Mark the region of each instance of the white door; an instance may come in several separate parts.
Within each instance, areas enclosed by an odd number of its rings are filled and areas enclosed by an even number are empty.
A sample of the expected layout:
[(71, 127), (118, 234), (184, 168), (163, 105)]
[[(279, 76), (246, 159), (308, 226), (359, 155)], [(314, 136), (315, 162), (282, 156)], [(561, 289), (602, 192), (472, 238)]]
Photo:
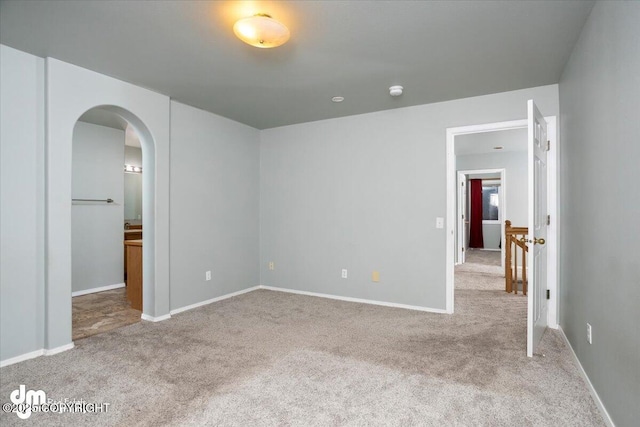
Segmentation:
[(529, 245), (527, 265), (529, 274), (528, 301), (527, 344), (527, 356), (532, 357), (538, 346), (547, 326), (547, 250), (546, 246), (547, 232), (547, 153), (548, 149), (547, 128), (546, 122), (533, 101), (529, 99), (528, 104), (528, 231)]
[(458, 208), (459, 206), (458, 215), (458, 263), (462, 265), (465, 261), (465, 257), (467, 242), (468, 230), (467, 223), (468, 225), (467, 210), (467, 176), (464, 174), (459, 174), (458, 185), (459, 190), (458, 195)]

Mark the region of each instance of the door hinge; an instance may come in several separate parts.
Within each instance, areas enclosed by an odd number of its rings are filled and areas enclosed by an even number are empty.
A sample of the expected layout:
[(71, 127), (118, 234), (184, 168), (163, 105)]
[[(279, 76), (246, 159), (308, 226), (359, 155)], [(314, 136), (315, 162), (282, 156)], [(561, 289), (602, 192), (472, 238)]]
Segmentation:
[(546, 291), (546, 299), (549, 300), (550, 298), (550, 291), (548, 288)]
[(463, 220), (465, 217), (463, 213), (461, 217), (462, 217)]
[(546, 151), (550, 151), (550, 140), (548, 140), (547, 143)]
[(550, 225), (551, 221), (551, 219), (550, 215), (547, 215), (547, 225)]
[(463, 253), (465, 250), (464, 246), (462, 249), (461, 247)]

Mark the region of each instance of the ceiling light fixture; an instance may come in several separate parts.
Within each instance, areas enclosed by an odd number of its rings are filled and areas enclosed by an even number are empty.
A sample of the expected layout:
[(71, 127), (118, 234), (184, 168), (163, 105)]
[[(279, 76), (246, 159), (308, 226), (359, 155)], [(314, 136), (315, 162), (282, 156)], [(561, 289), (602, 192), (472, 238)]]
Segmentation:
[(396, 97), (402, 95), (403, 91), (403, 86), (398, 85), (394, 85), (389, 88), (389, 92), (392, 97)]
[(250, 45), (260, 48), (270, 48), (277, 47), (287, 42), (290, 36), (289, 30), (285, 25), (274, 19), (270, 15), (264, 14), (256, 14), (256, 15), (238, 20), (234, 25), (233, 29), (236, 36), (241, 40)]
[(492, 148), (495, 150), (502, 150), (503, 148), (503, 146), (496, 146)]
[(331, 101), (335, 103), (339, 103), (344, 101), (344, 97), (340, 96), (335, 96), (331, 98)]

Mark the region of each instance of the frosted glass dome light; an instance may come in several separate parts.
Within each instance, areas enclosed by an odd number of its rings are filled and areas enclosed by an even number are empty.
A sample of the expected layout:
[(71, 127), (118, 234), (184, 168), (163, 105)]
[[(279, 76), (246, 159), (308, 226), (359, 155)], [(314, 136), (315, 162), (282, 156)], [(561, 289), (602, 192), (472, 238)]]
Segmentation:
[(277, 47), (287, 42), (290, 36), (290, 31), (285, 25), (274, 19), (270, 15), (264, 14), (256, 14), (254, 16), (238, 20), (234, 25), (233, 29), (235, 34), (239, 39), (252, 46), (260, 48), (272, 48)]

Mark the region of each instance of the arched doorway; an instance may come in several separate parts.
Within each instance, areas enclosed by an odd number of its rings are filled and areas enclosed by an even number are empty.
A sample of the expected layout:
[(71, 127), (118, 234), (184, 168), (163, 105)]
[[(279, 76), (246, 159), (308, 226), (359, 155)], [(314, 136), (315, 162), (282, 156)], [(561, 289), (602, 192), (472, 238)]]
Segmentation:
[(147, 189), (142, 181), (144, 174), (141, 138), (130, 123), (119, 113), (103, 106), (93, 108), (82, 114), (74, 126), (72, 151), (72, 340), (77, 340), (140, 322), (144, 298), (143, 287), (143, 241), (142, 200)]
[(41, 303), (44, 328), (42, 335), (46, 354), (52, 354), (72, 348), (71, 261), (71, 209), (72, 149), (73, 129), (78, 119), (87, 111), (97, 107), (114, 112), (130, 123), (140, 137), (144, 157), (143, 161), (145, 194), (143, 198), (143, 221), (145, 225), (145, 235), (143, 271), (143, 291), (146, 298), (143, 302), (143, 319), (157, 321), (170, 318), (169, 277), (169, 203), (170, 145), (170, 99), (166, 96), (48, 57), (46, 66), (45, 183), (44, 187), (45, 209), (44, 222), (45, 236), (45, 289)]

